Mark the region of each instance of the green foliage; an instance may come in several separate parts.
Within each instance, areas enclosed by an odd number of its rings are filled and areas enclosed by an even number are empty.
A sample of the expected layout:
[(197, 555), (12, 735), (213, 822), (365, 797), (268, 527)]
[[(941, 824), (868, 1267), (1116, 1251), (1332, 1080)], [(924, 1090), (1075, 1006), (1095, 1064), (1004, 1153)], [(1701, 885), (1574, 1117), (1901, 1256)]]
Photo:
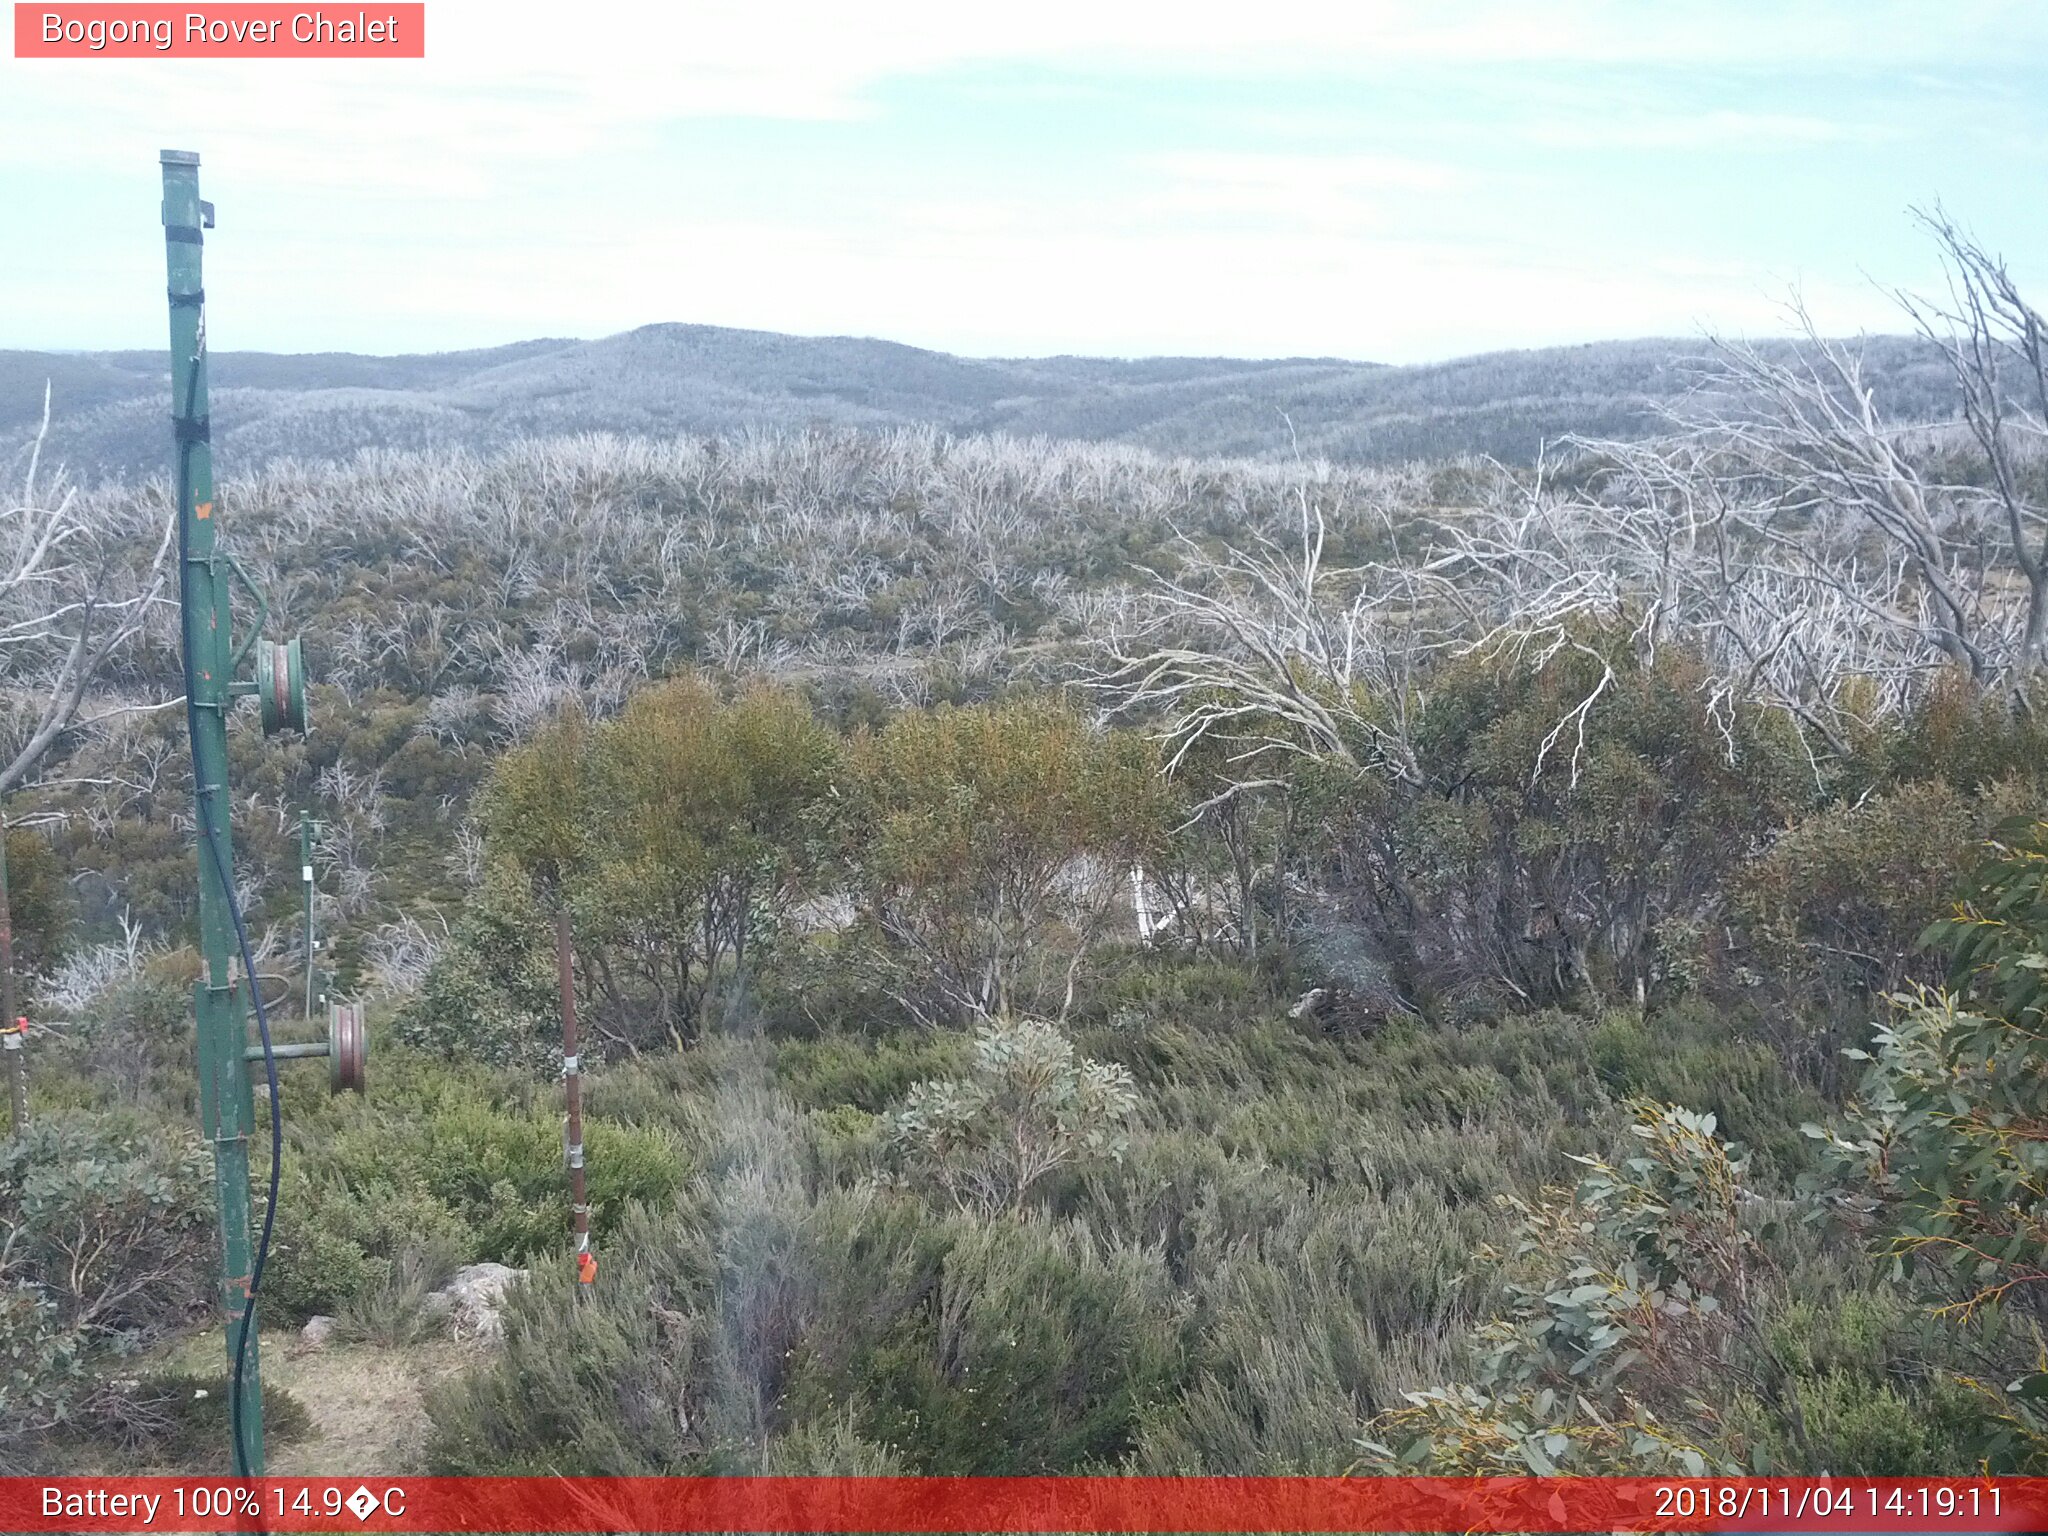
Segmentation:
[(145, 1339), (174, 1324), (210, 1293), (212, 1233), (210, 1160), (196, 1135), (161, 1131), (129, 1116), (64, 1114), (37, 1118), (24, 1133), (0, 1144), (0, 1281), (33, 1286), (54, 1305), (60, 1324), (94, 1338)]
[[(286, 1176), (265, 1300), (280, 1318), (364, 1313), (366, 1332), (389, 1334), (403, 1329), (373, 1319), (403, 1317), (410, 1292), (437, 1286), (458, 1265), (486, 1260), (516, 1264), (565, 1244), (571, 1229), (558, 1091), (537, 1090), (522, 1072), (484, 1072), (378, 1042), (378, 1090), (362, 1100), (310, 1091), (288, 1097)], [(606, 1237), (634, 1202), (662, 1200), (680, 1184), (686, 1170), (674, 1137), (662, 1127), (622, 1124), (593, 1096), (585, 1117), (587, 1176), (593, 1231)]]
[(543, 1300), (550, 1276), (513, 1301), (504, 1355), (434, 1400), (433, 1464), (448, 1472), (509, 1468), (657, 1473), (829, 1468), (800, 1460), (822, 1440), (861, 1460), (935, 1473), (1029, 1472), (1110, 1467), (1127, 1448), (1143, 1410), (1173, 1389), (1179, 1339), (1170, 1288), (1154, 1260), (1138, 1250), (1103, 1249), (1082, 1229), (1037, 1218), (986, 1224), (871, 1188), (810, 1198), (780, 1167), (789, 1147), (772, 1131), (727, 1181), (695, 1187), (673, 1209), (633, 1219), (591, 1304), (569, 1309)]
[[(1338, 1471), (1365, 1438), (1385, 1461), (1457, 1471), (1775, 1469), (2019, 1463), (2019, 1333), (1911, 1337), (1908, 1316), (1837, 1325), (1793, 1304), (1809, 1291), (1852, 1318), (1853, 1262), (1830, 1227), (1770, 1236), (1822, 1100), (1794, 1074), (1793, 952), (1832, 922), (1898, 931), (2005, 787), (1879, 791), (1865, 806), (1907, 853), (1877, 857), (1871, 818), (1798, 825), (1748, 878), (1797, 934), (1754, 1001), (1725, 1007), (1736, 873), (1809, 796), (1810, 768), (1764, 725), (1742, 719), (1738, 769), (1682, 655), (1618, 678), (1615, 716), (1592, 715), (1584, 745), (1536, 729), (1593, 676), (1594, 659), (1564, 652), (1532, 702), (1511, 669), (1469, 658), (1444, 675), (1419, 789), (1302, 774), (1250, 816), (1258, 932), (1290, 940), (1243, 957), (1228, 926), (1174, 928), (1147, 949), (1103, 943), (1136, 861), (1194, 918), (1200, 881), (1234, 879), (1232, 852), (1167, 851), (1171, 808), (1149, 748), (1038, 699), (880, 717), (842, 743), (796, 694), (675, 682), (602, 725), (563, 724), (504, 754), (481, 810), (490, 858), (447, 950), (383, 1043), (370, 1101), (327, 1101), (309, 1074), (286, 1082), (289, 1162), (266, 1304), (280, 1320), (333, 1312), (346, 1336), (400, 1349), (439, 1325), (424, 1298), (461, 1261), (531, 1263), (503, 1348), (435, 1400), (434, 1462), (445, 1471)], [(549, 901), (575, 917), (579, 997), (593, 1026), (586, 1139), (603, 1270), (588, 1304), (569, 1309)], [(5, 1323), (48, 1403), (97, 1401), (91, 1344), (32, 1296)], [(181, 1001), (147, 986), (99, 1005), (142, 1079), (180, 1074)], [(356, 721), (363, 753), (399, 764), (418, 716), (386, 703)], [(2010, 935), (1982, 952), (1986, 988), (2021, 984), (2036, 953), (2017, 905)], [(1004, 994), (1060, 1006), (1060, 1021), (931, 1027)], [(121, 1073), (53, 1052), (45, 1093), (112, 1097)], [(1698, 1110), (1643, 1112), (1629, 1156), (1598, 1160), (1620, 1103), (1643, 1097)], [(1650, 1006), (1526, 1010), (1526, 999), (1636, 991)], [(1371, 998), (1384, 966), (1434, 1004), (1428, 1016)], [(1857, 886), (1919, 871), (1924, 883), (1860, 909)], [(439, 747), (402, 758), (419, 783), (442, 783)], [(1573, 1156), (1584, 1175), (1571, 1195), (1536, 1193)], [(1799, 870), (1823, 870), (1842, 900), (1806, 899)], [(1342, 996), (1289, 1011), (1311, 985)]]
[[(656, 1042), (692, 1040), (702, 1028), (706, 1001), (727, 966), (741, 974), (808, 887), (826, 847), (819, 813), (837, 759), (837, 740), (791, 690), (756, 684), (727, 703), (705, 682), (677, 678), (638, 693), (618, 717), (594, 728), (567, 717), (499, 761), (479, 800), (478, 815), (491, 854), (524, 890), (504, 898), (510, 907), (525, 893), (548, 915), (563, 905), (572, 913), (587, 1028), (629, 1051)], [(468, 924), (430, 982), (437, 1017), (474, 1013), (496, 972), (486, 948), (511, 939)], [(517, 974), (537, 992), (538, 966), (530, 955)], [(527, 1011), (506, 1029), (523, 1030)]]
[(862, 1035), (828, 1034), (812, 1039), (780, 1043), (775, 1047), (773, 1071), (779, 1085), (799, 1106), (822, 1109), (847, 1106), (878, 1114), (903, 1097), (920, 1080), (956, 1070), (963, 1062), (965, 1041), (957, 1031), (909, 1032), (874, 1040)]
[(890, 1147), (910, 1182), (937, 1185), (957, 1203), (987, 1211), (1018, 1210), (1035, 1184), (1058, 1169), (1121, 1159), (1129, 1143), (1124, 1127), (1137, 1105), (1128, 1069), (1081, 1059), (1070, 1041), (1050, 1025), (1034, 1020), (995, 1020), (977, 1029), (966, 1076), (919, 1082), (887, 1123)]
[[(90, 1421), (77, 1427), (93, 1450), (114, 1453), (121, 1468), (144, 1467), (201, 1471), (215, 1466), (230, 1430), (231, 1379), (224, 1374), (177, 1373), (149, 1374), (107, 1391), (95, 1405)], [(265, 1448), (286, 1448), (303, 1440), (314, 1430), (311, 1415), (295, 1395), (267, 1382), (261, 1391)]]
[(2034, 1031), (2048, 1020), (2048, 819), (2013, 819), (1999, 825), (1988, 848), (1993, 857), (1977, 871), (1977, 880), (1953, 916), (1934, 922), (1927, 931), (1926, 941), (1947, 948), (1951, 982), (2022, 1031)]
[(795, 1405), (851, 1403), (870, 1437), (930, 1474), (1011, 1475), (1112, 1468), (1129, 1449), (1142, 1415), (1177, 1386), (1180, 1353), (1174, 1302), (1155, 1256), (1123, 1247), (1103, 1248), (1084, 1226), (1027, 1221), (962, 1227), (957, 1221), (936, 1228), (927, 1258), (904, 1276), (925, 1292), (925, 1304), (865, 1338), (809, 1341), (790, 1393)]
[(1626, 625), (1580, 633), (1533, 669), (1515, 657), (1478, 654), (1438, 669), (1414, 732), (1417, 783), (1319, 781), (1304, 846), (1322, 851), (1311, 867), (1403, 974), (1410, 989), (1450, 1010), (1482, 1014), (1591, 992), (1595, 997), (1666, 984), (1659, 934), (1711, 906), (1729, 875), (1812, 790), (1804, 756), (1783, 717), (1756, 711), (1713, 712), (1703, 664), (1679, 650), (1660, 649), (1648, 665), (1636, 659)]
[(561, 1022), (557, 973), (540, 914), (527, 887), (501, 869), (492, 871), (468, 903), (449, 943), (414, 996), (405, 1001), (395, 1020), (396, 1035), (404, 1042), (451, 1057), (478, 1061), (494, 1066), (518, 1066), (536, 1074), (560, 1068)]
[[(177, 1372), (95, 1379), (89, 1392), (79, 1394), (61, 1420), (40, 1422), (33, 1418), (11, 1417), (9, 1435), (0, 1441), (0, 1475), (203, 1473), (216, 1471), (228, 1435), (231, 1382), (226, 1375)], [(262, 1389), (265, 1442), (272, 1449), (292, 1446), (312, 1432), (312, 1418), (298, 1398), (268, 1382)]]
[(68, 886), (65, 868), (48, 838), (33, 830), (17, 828), (5, 832), (6, 873), (14, 962), (20, 973), (33, 976), (47, 973), (69, 946), (76, 919), (76, 902)]
[[(1958, 993), (1921, 989), (1897, 997), (1892, 1012), (1875, 1030), (1872, 1049), (1846, 1053), (1867, 1065), (1845, 1128), (1806, 1127), (1830, 1157), (1835, 1205), (1874, 1228), (1893, 1277), (1916, 1280), (1933, 1296), (1938, 1314), (1968, 1325), (2013, 1314), (2038, 1320), (2043, 1297), (2038, 1257), (2048, 1236), (2048, 1053), (2042, 1030), (2043, 970), (2048, 970), (2048, 824), (2035, 821), (2002, 826), (1990, 860), (1954, 917), (1933, 924), (1928, 937), (1946, 947)], [(2036, 1405), (2048, 1390), (2037, 1349), (2026, 1366), (2006, 1357), (2007, 1380), (1985, 1379), (1982, 1365), (1954, 1373), (1993, 1406), (1996, 1423), (1982, 1434), (1979, 1453), (1999, 1461), (2048, 1461), (2048, 1418)]]
[(1633, 1153), (1614, 1162), (1580, 1156), (1588, 1171), (1569, 1196), (1554, 1191), (1536, 1204), (1512, 1199), (1522, 1218), (1510, 1251), (1505, 1314), (1484, 1331), (1477, 1384), (1420, 1392), (1376, 1423), (1366, 1451), (1389, 1466), (1440, 1473), (1601, 1473), (1661, 1470), (1693, 1475), (1742, 1470), (1711, 1448), (1722, 1413), (1704, 1392), (1711, 1381), (1726, 1391), (1738, 1380), (1733, 1338), (1760, 1253), (1738, 1216), (1745, 1156), (1716, 1136), (1714, 1120), (1670, 1105), (1634, 1105)]
[(1984, 792), (2003, 780), (2021, 778), (2039, 785), (2048, 756), (2048, 732), (2038, 700), (1975, 687), (1959, 669), (1951, 669), (1915, 703), (1903, 720), (1876, 735), (1885, 773), (1903, 782), (1930, 781), (1946, 783), (1963, 792)]
[(446, 1300), (435, 1295), (462, 1265), (467, 1249), (454, 1235), (445, 1232), (433, 1236), (411, 1238), (372, 1283), (361, 1287), (339, 1304), (334, 1333), (341, 1340), (398, 1349), (447, 1332), (449, 1321)]
[(1848, 1169), (1868, 1177), (1881, 1205), (1899, 1273), (1926, 1261), (1960, 1285), (1962, 1312), (2009, 1299), (2037, 1283), (2033, 1258), (2048, 1235), (2048, 1161), (2041, 1154), (2041, 1128), (2048, 1125), (2048, 1055), (2042, 1031), (2048, 951), (2048, 822), (2004, 827), (1997, 855), (1955, 917), (1934, 923), (1928, 936), (1946, 945), (1959, 994), (1923, 990), (1900, 997), (1890, 1018), (1875, 1031), (1874, 1050), (1848, 1053), (1868, 1064), (1849, 1135), (1809, 1128)]
[(116, 1104), (135, 1109), (153, 1108), (177, 1118), (185, 1118), (197, 1095), (189, 1074), (194, 1060), (191, 991), (143, 972), (113, 982), (87, 1001), (61, 1036), (37, 1038), (33, 1081), (43, 1079), (53, 1065), (76, 1075), (85, 1090), (79, 1104)]
[[(386, 1177), (395, 1183), (408, 1178), (446, 1204), (476, 1235), (476, 1256), (509, 1260), (559, 1244), (570, 1225), (559, 1118), (553, 1113), (514, 1116), (474, 1100), (450, 1104), (417, 1130), (411, 1146), (400, 1157), (382, 1156)], [(671, 1189), (682, 1175), (673, 1150), (660, 1135), (624, 1129), (593, 1118), (584, 1128), (593, 1227), (600, 1232), (626, 1201), (654, 1199)], [(373, 1141), (342, 1137), (333, 1150), (337, 1163), (370, 1168), (378, 1151)]]
[[(591, 1102), (675, 1137), (696, 1176), (675, 1200), (636, 1207), (600, 1246), (605, 1262), (591, 1305), (564, 1309), (550, 1298), (569, 1281), (543, 1259), (532, 1293), (515, 1300), (504, 1355), (435, 1400), (436, 1461), (445, 1471), (817, 1471), (845, 1465), (953, 1472), (998, 1470), (1340, 1471), (1367, 1419), (1459, 1368), (1450, 1350), (1479, 1294), (1474, 1248), (1501, 1235), (1496, 1198), (1590, 1142), (1584, 1120), (1608, 1110), (1581, 1020), (1559, 1013), (1452, 1031), (1415, 1026), (1336, 1041), (1285, 1015), (1268, 982), (1233, 962), (1105, 953), (1098, 983), (1078, 997), (1076, 1054), (1129, 1068), (1136, 1105), (1120, 1127), (1125, 1155), (1046, 1174), (1023, 1211), (934, 1208), (874, 1179), (876, 1079), (856, 1068), (866, 1034), (779, 1041), (710, 1037), (688, 1053), (614, 1064), (592, 1083)], [(903, 1036), (881, 1048), (891, 1078), (972, 1075), (971, 1036)]]
[(341, 1307), (378, 1287), (390, 1273), (389, 1261), (366, 1251), (358, 1240), (334, 1229), (312, 1212), (322, 1206), (352, 1209), (355, 1203), (345, 1199), (317, 1200), (303, 1181), (294, 1181), (294, 1187), (281, 1192), (280, 1215), (264, 1277), (259, 1307), (266, 1322), (293, 1321), (320, 1314), (332, 1315)]
[[(79, 1329), (64, 1325), (56, 1301), (39, 1285), (22, 1278), (0, 1278), (0, 1413), (13, 1430), (27, 1438), (71, 1419), (90, 1385), (86, 1367), (86, 1340)], [(6, 1467), (7, 1449), (0, 1442), (0, 1472), (16, 1470)]]
[(726, 963), (744, 976), (751, 958), (774, 933), (787, 909), (809, 889), (824, 851), (821, 805), (837, 764), (838, 739), (814, 720), (808, 704), (791, 690), (756, 684), (727, 703), (701, 681), (674, 680), (637, 695), (618, 719), (602, 728), (593, 742), (591, 773), (599, 804), (597, 863), (578, 905), (580, 946), (594, 958), (604, 1000), (613, 1011), (626, 1011), (628, 983), (617, 978), (629, 965), (650, 999), (648, 1018), (636, 1033), (695, 1038), (706, 997)]
[[(468, 1222), (455, 1203), (418, 1178), (416, 1167), (404, 1159), (396, 1167), (366, 1168), (352, 1160), (362, 1151), (360, 1140), (338, 1145), (323, 1138), (319, 1152), (289, 1156), (272, 1254), (261, 1296), (267, 1314), (295, 1322), (316, 1314), (337, 1315), (403, 1284), (424, 1257), (432, 1256), (440, 1279), (471, 1259), (506, 1259)], [(301, 1145), (312, 1138), (294, 1132)]]
[(1410, 1383), (1446, 1369), (1445, 1336), (1461, 1326), (1471, 1302), (1469, 1221), (1425, 1193), (1398, 1192), (1378, 1201), (1351, 1190), (1336, 1196), (1241, 1166), (1239, 1187), (1226, 1195), (1214, 1170), (1203, 1169), (1184, 1220), (1190, 1252), (1175, 1270), (1192, 1297), (1187, 1385), (1175, 1399), (1148, 1415), (1133, 1469), (1159, 1475), (1333, 1475), (1344, 1470), (1363, 1427), (1378, 1413), (1396, 1406)]
[(847, 749), (846, 834), (854, 888), (867, 923), (899, 959), (904, 1000), (928, 1019), (1057, 1010), (1064, 1004), (1074, 967), (1098, 932), (1132, 865), (1162, 845), (1169, 808), (1150, 746), (1136, 734), (1093, 732), (1078, 715), (1052, 702), (1034, 701), (900, 714), (880, 730), (858, 733)]
[(68, 1114), (40, 1116), (23, 1135), (0, 1142), (0, 1414), (18, 1445), (91, 1414), (108, 1391), (105, 1374), (110, 1357), (137, 1348), (202, 1311), (211, 1292), (214, 1262), (209, 1171), (202, 1146), (190, 1135), (162, 1133), (131, 1117)]
[(1926, 992), (1903, 996), (1894, 1012), (1875, 1032), (1874, 1051), (1850, 1053), (1869, 1064), (1846, 1133), (1810, 1126), (1844, 1174), (1870, 1185), (1880, 1203), (1895, 1275), (1907, 1276), (1923, 1265), (1948, 1278), (1960, 1291), (1954, 1305), (1963, 1313), (2006, 1300), (2038, 1283), (2035, 1259), (2048, 1235), (2048, 1164), (2040, 1155), (2040, 1128), (2045, 1124), (2040, 1036), (1996, 1014), (1971, 1012), (1949, 994)]
[[(1788, 1298), (1767, 1323), (1770, 1350), (1787, 1367), (1790, 1408), (1774, 1437), (1766, 1423), (1753, 1426), (1775, 1466), (1819, 1466), (1844, 1475), (1969, 1475), (1986, 1465), (2012, 1465), (1993, 1445), (2000, 1433), (1991, 1404), (1949, 1371), (1928, 1372), (1929, 1363), (1964, 1353), (1996, 1357), (2010, 1348), (1995, 1330), (1979, 1330), (1959, 1342), (1947, 1320), (1931, 1317), (1894, 1286), (1871, 1287), (1867, 1278), (1845, 1267), (1807, 1263), (1790, 1277)], [(1798, 1439), (1786, 1432), (1796, 1422)]]
[(1691, 996), (1644, 1015), (1628, 1010), (1609, 1010), (1593, 1027), (1587, 1045), (1600, 1080), (1617, 1099), (1642, 1098), (1691, 1106), (1711, 1115), (1727, 1134), (1750, 1148), (1752, 1181), (1790, 1189), (1811, 1162), (1811, 1143), (1799, 1133), (1798, 1126), (1826, 1113), (1826, 1100), (1787, 1068), (1785, 1056), (1738, 1014), (1718, 1010), (1704, 998)]
[(591, 780), (588, 745), (592, 731), (580, 712), (565, 709), (555, 721), (537, 732), (524, 746), (500, 759), (478, 797), (476, 815), (489, 833), (495, 853), (523, 873), (543, 906), (550, 909), (569, 897), (572, 887), (590, 872), (600, 802)]
[(1973, 791), (1933, 778), (1889, 788), (1853, 805), (1820, 809), (1780, 836), (1767, 852), (1744, 868), (1732, 885), (1732, 911), (1756, 949), (1748, 963), (1787, 982), (1795, 1000), (1811, 1010), (1829, 1000), (1895, 989), (1909, 980), (1933, 981), (1936, 974), (1925, 959), (1915, 960), (1920, 936), (1929, 919), (1954, 899), (1985, 835), (2028, 798), (2021, 782), (2005, 778)]

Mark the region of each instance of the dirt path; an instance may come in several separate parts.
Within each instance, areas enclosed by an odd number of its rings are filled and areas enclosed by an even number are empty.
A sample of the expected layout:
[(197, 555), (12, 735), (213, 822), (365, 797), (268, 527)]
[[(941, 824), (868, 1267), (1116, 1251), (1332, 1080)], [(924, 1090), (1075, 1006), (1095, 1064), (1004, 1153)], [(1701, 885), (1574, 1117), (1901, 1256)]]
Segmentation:
[(418, 1473), (429, 1428), (423, 1405), (426, 1390), (477, 1360), (479, 1350), (472, 1345), (437, 1340), (400, 1349), (340, 1344), (309, 1350), (294, 1343), (265, 1351), (265, 1381), (288, 1390), (306, 1409), (313, 1420), (313, 1432), (300, 1442), (279, 1447), (269, 1459), (269, 1472), (281, 1476)]

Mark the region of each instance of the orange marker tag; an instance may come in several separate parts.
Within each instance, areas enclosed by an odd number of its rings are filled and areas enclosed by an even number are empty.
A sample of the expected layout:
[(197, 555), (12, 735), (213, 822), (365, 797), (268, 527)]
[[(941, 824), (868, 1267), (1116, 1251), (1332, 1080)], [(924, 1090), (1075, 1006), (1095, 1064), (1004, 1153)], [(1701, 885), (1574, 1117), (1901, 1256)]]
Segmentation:
[(586, 1251), (578, 1255), (578, 1278), (581, 1283), (588, 1284), (593, 1282), (597, 1271), (597, 1262), (592, 1254)]
[(195, 511), (195, 517), (199, 519), (210, 519), (214, 504), (210, 501), (197, 504)]

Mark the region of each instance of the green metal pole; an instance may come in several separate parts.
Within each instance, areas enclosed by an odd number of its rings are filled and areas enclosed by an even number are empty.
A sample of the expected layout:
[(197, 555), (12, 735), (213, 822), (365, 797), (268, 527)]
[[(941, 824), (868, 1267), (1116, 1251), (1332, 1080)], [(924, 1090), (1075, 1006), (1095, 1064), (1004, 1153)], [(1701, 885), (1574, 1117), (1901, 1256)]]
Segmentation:
[[(190, 668), (203, 972), (195, 990), (201, 1121), (214, 1150), (222, 1261), (219, 1299), (226, 1327), (231, 1377), (252, 1265), (249, 1141), (254, 1127), (252, 1083), (243, 1057), (247, 1044), (246, 1001), (233, 980), (233, 924), (216, 856), (231, 871), (226, 716), (231, 705), (229, 579), (226, 564), (216, 556), (213, 471), (206, 433), (208, 406), (201, 229), (211, 222), (211, 207), (199, 201), (197, 154), (166, 150), (161, 155), (170, 319), (173, 412), (183, 560), (182, 617)], [(260, 1475), (264, 1468), (258, 1342), (252, 1317), (247, 1337), (239, 1408), (247, 1475)]]

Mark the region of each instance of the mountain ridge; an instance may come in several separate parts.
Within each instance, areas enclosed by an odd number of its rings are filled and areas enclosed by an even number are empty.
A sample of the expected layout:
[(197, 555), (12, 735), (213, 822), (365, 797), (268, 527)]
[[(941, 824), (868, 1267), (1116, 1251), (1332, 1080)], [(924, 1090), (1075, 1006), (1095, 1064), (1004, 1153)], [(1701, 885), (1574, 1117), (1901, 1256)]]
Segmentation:
[[(948, 431), (1122, 442), (1169, 454), (1261, 456), (1301, 451), (1343, 461), (1380, 463), (1484, 454), (1526, 464), (1544, 441), (1571, 432), (1626, 437), (1649, 431), (1658, 408), (1691, 387), (1687, 361), (1708, 351), (1706, 340), (1643, 338), (1494, 352), (1426, 364), (1396, 365), (1331, 357), (965, 357), (878, 338), (791, 334), (663, 321), (591, 340), (543, 337), (489, 348), (421, 354), (221, 352), (210, 358), (214, 441), (224, 470), (249, 469), (283, 458), (345, 460), (364, 448), (494, 447), (516, 438), (600, 430), (652, 437), (762, 427), (882, 428), (924, 424)], [(49, 380), (54, 418), (48, 452), (88, 480), (153, 475), (166, 461), (167, 362), (162, 352), (119, 350), (94, 352), (0, 351), (0, 444), (18, 445), (33, 435)], [(1912, 337), (1861, 338), (1871, 376), (1896, 417), (1947, 415), (1946, 370), (1934, 348)]]

